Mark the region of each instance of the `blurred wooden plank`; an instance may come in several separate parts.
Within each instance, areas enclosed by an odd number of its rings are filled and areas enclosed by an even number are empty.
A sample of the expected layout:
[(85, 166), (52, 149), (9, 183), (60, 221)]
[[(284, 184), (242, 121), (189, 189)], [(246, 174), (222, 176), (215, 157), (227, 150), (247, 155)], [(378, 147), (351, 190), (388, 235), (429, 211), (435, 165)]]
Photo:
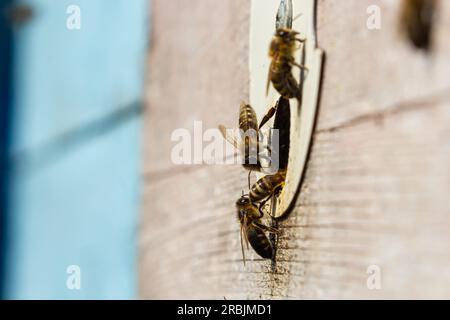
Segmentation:
[[(326, 69), (323, 86), (322, 106), (318, 124), (319, 128), (328, 128), (337, 126), (361, 115), (382, 111), (403, 101), (425, 98), (449, 89), (448, 72), (450, 68), (448, 33), (450, 26), (448, 15), (450, 11), (450, 3), (446, 1), (438, 1), (438, 7), (433, 38), (434, 51), (427, 55), (412, 48), (399, 31), (399, 12), (401, 1), (378, 1), (362, 0), (338, 1), (318, 0), (318, 44), (327, 51)], [(366, 28), (366, 22), (369, 16), (366, 11), (369, 6), (375, 4), (381, 8), (381, 30), (370, 30)]]
[(152, 14), (153, 22), (151, 49), (149, 60), (149, 73), (147, 97), (149, 110), (147, 119), (146, 150), (147, 157), (144, 169), (146, 174), (174, 168), (170, 161), (171, 133), (178, 128), (192, 129), (194, 120), (203, 121), (204, 128), (216, 128), (219, 122), (232, 126), (236, 125), (239, 103), (243, 100), (248, 100), (248, 56), (249, 4), (243, 1), (233, 0), (224, 2), (197, 0), (188, 2), (179, 0), (167, 2), (158, 0), (153, 2)]
[[(397, 33), (398, 5), (389, 1), (379, 1), (382, 11), (382, 30), (370, 31), (366, 29), (366, 9), (371, 1), (319, 1), (318, 39), (327, 56), (318, 125), (304, 183), (295, 211), (282, 225), (276, 268), (252, 254), (246, 268), (242, 265), (239, 243), (239, 226), (235, 218), (234, 202), (246, 184), (246, 173), (239, 167), (210, 166), (176, 167), (170, 162), (170, 134), (174, 128), (191, 126), (194, 119), (203, 120), (211, 128), (220, 122), (235, 124), (237, 115), (237, 104), (248, 95), (247, 80), (248, 6), (245, 1), (231, 1), (220, 5), (221, 17), (209, 18), (200, 0), (190, 5), (174, 2), (182, 16), (170, 27), (174, 30), (157, 39), (150, 58), (150, 79), (148, 91), (146, 185), (143, 200), (140, 252), (141, 296), (145, 298), (400, 298), (449, 298), (450, 279), (445, 267), (450, 263), (450, 222), (448, 217), (450, 181), (450, 87), (448, 79), (450, 46), (447, 42), (449, 26), (450, 5), (442, 1), (436, 26), (434, 51), (428, 56), (414, 50)], [(208, 49), (209, 53), (223, 56), (223, 63), (213, 66), (205, 52), (196, 72), (170, 73), (187, 61), (188, 65), (197, 61), (197, 56), (186, 54), (192, 36), (196, 42), (207, 25), (210, 31), (224, 30), (223, 39)], [(153, 14), (157, 17), (153, 32), (158, 35), (167, 26), (169, 3), (155, 0)], [(367, 290), (368, 265), (381, 267), (382, 290)], [(173, 41), (181, 29), (190, 30), (178, 42)], [(194, 84), (196, 79), (205, 79), (198, 89)], [(183, 59), (178, 61), (174, 52), (183, 52)], [(224, 51), (235, 58), (226, 60)], [(187, 16), (194, 18), (186, 23)]]

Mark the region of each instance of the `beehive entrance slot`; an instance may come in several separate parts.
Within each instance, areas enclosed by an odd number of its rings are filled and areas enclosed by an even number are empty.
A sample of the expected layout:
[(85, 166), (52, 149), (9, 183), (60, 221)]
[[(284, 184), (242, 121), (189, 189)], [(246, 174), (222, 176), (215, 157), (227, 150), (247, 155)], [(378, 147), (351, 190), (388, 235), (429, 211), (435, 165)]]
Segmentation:
[(288, 165), (289, 156), (290, 138), (290, 126), (291, 118), (290, 105), (289, 100), (283, 99), (285, 98), (280, 98), (275, 116), (273, 127), (274, 130), (277, 130), (278, 140), (278, 148), (273, 148), (273, 158), (278, 160), (278, 166), (280, 170), (286, 170)]

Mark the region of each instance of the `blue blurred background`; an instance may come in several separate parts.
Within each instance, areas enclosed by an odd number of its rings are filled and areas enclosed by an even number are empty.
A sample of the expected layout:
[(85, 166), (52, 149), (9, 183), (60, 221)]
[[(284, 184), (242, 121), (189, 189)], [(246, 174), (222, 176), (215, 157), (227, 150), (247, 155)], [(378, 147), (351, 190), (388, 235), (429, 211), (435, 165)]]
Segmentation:
[[(137, 297), (137, 222), (140, 196), (141, 122), (142, 103), (149, 20), (149, 0), (36, 0), (20, 1), (0, 0), (2, 16), (0, 24), (1, 172), (1, 266), (0, 273), (3, 299), (128, 299)], [(67, 268), (72, 265), (80, 267), (81, 289), (70, 290), (67, 286)], [(80, 7), (81, 29), (70, 30), (65, 24), (71, 15), (66, 10), (71, 4)]]

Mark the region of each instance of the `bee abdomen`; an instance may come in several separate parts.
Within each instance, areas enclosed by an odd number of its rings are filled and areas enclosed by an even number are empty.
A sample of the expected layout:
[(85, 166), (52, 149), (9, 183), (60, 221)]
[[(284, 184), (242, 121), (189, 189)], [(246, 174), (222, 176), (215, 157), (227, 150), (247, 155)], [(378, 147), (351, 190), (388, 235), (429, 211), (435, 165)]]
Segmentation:
[[(290, 61), (294, 60), (293, 54), (295, 50), (295, 32), (290, 31), (291, 36), (282, 39), (282, 45), (280, 45), (276, 53), (274, 53), (274, 57), (271, 66), (269, 77), (275, 89), (286, 99), (299, 98), (300, 94), (299, 92), (300, 87), (297, 81), (292, 74), (292, 67)], [(277, 42), (276, 38), (274, 41)]]
[(247, 231), (247, 236), (250, 243), (252, 247), (258, 255), (265, 259), (271, 259), (273, 258), (273, 254), (274, 252), (273, 247), (269, 240), (263, 231), (255, 227), (250, 227)]
[(272, 82), (274, 87), (279, 93), (279, 94), (283, 96), (283, 98), (288, 99), (299, 97), (300, 88), (298, 83), (291, 73), (290, 69), (288, 73), (282, 73), (278, 74), (272, 78)]
[(275, 189), (283, 184), (285, 179), (285, 172), (280, 172), (273, 175), (269, 175), (265, 176), (257, 181), (251, 188), (249, 196), (252, 202), (259, 202), (270, 196), (275, 190)]
[(257, 118), (256, 114), (254, 110), (250, 105), (246, 104), (242, 104), (240, 108), (239, 123), (239, 128), (243, 131), (244, 147), (244, 167), (248, 168), (251, 170), (259, 170), (261, 165), (260, 165), (258, 157), (258, 125)]
[(254, 110), (251, 106), (247, 104), (243, 104), (240, 108), (239, 123), (239, 128), (244, 131), (245, 134), (249, 129), (252, 129), (256, 131), (258, 127), (256, 114)]

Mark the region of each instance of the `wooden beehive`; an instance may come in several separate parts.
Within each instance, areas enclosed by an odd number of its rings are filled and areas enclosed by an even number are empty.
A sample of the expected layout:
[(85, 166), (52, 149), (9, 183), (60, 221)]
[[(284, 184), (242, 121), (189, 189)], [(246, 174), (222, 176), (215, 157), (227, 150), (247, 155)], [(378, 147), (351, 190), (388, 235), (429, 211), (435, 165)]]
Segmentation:
[[(149, 59), (146, 115), (144, 181), (140, 235), (140, 294), (142, 298), (350, 298), (450, 298), (450, 207), (450, 83), (448, 79), (450, 68), (450, 2), (441, 0), (434, 24), (432, 50), (427, 53), (414, 49), (398, 30), (400, 1), (377, 1), (382, 13), (381, 30), (369, 30), (366, 25), (370, 0), (319, 0), (317, 7), (317, 42), (327, 53), (317, 123), (305, 176), (295, 208), (288, 219), (282, 223), (275, 266), (252, 253), (246, 267), (242, 263), (234, 203), (246, 184), (246, 173), (238, 166), (213, 166), (207, 165), (175, 166), (171, 160), (171, 133), (178, 128), (192, 129), (194, 120), (202, 120), (204, 128), (214, 128), (219, 123), (236, 124), (240, 100), (249, 100), (249, 52), (250, 2), (242, 0), (216, 1), (153, 0), (152, 37)], [(367, 283), (372, 266), (378, 266), (381, 278), (381, 289), (370, 290)]]

